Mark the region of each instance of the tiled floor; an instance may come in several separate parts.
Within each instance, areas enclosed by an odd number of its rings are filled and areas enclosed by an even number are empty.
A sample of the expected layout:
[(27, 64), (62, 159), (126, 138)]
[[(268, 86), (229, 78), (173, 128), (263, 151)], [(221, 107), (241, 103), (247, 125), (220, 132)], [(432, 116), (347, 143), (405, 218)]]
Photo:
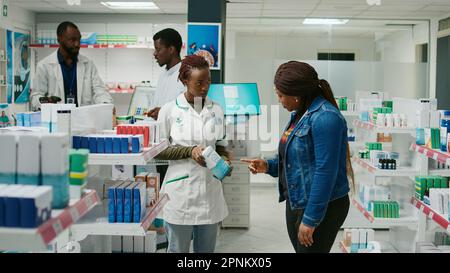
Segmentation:
[[(290, 253), (294, 252), (287, 234), (285, 223), (285, 202), (278, 203), (278, 189), (274, 186), (251, 186), (250, 225), (250, 229), (231, 229), (233, 228), (220, 229), (217, 241), (216, 250), (217, 253), (240, 253), (269, 252), (274, 253), (278, 252), (285, 253)], [(339, 242), (343, 239), (342, 231), (340, 231), (337, 236), (336, 240), (331, 251), (333, 253), (340, 253)], [(376, 239), (384, 241), (389, 234), (387, 231), (380, 231), (376, 230)]]
[[(252, 186), (250, 192), (250, 228), (246, 229), (228, 228), (219, 230), (216, 246), (216, 253), (262, 253), (266, 252), (273, 253), (292, 253), (294, 252), (287, 234), (285, 223), (285, 202), (278, 203), (278, 191), (275, 185)], [(339, 242), (343, 239), (342, 231), (340, 231), (332, 248), (331, 253), (341, 253)], [(389, 234), (387, 231), (377, 231), (375, 233), (375, 239), (385, 241)], [(165, 252), (165, 249), (161, 249), (157, 252)]]

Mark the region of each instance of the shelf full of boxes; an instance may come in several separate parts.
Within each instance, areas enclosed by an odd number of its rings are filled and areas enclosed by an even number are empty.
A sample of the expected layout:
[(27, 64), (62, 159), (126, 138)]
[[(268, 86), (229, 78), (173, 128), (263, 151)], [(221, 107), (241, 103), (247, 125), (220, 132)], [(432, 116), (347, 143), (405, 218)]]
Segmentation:
[[(103, 204), (94, 210), (81, 221), (72, 227), (72, 242), (78, 242), (90, 235), (96, 235), (109, 236), (110, 242), (105, 251), (148, 252), (156, 252), (156, 231), (148, 229), (169, 199), (167, 195), (159, 196), (159, 175), (153, 174), (141, 178), (138, 174), (134, 179), (104, 181)], [(127, 166), (146, 165), (158, 154), (167, 148), (169, 144), (167, 139), (159, 140), (159, 125), (155, 122), (150, 123), (141, 122), (133, 124), (122, 124), (117, 126), (115, 134), (110, 133), (79, 136), (74, 136), (74, 145), (79, 145), (90, 148), (89, 165), (122, 165)], [(140, 136), (136, 143), (143, 143), (144, 148), (139, 149), (139, 145), (128, 140)], [(126, 153), (117, 153), (124, 149)], [(127, 153), (131, 147), (131, 153)], [(123, 139), (127, 143), (122, 143)]]
[[(72, 168), (75, 164), (71, 164), (72, 158), (76, 151), (69, 151), (69, 138), (67, 134), (61, 133), (50, 134), (47, 130), (42, 127), (27, 131), (14, 127), (8, 127), (0, 130), (0, 149), (3, 153), (0, 157), (0, 249), (16, 251), (51, 251), (47, 244), (58, 242), (54, 251), (58, 251), (60, 237), (75, 223), (92, 209), (100, 200), (95, 190), (86, 191), (81, 184), (72, 184), (71, 174), (76, 172)], [(88, 156), (84, 154), (85, 162)]]
[[(442, 111), (437, 111), (437, 107), (436, 100), (430, 99), (408, 100), (410, 99), (395, 98), (393, 102), (394, 109), (399, 113), (396, 117), (384, 115), (377, 115), (382, 109), (375, 109), (374, 112), (365, 114), (364, 121), (356, 120), (354, 123), (356, 127), (372, 133), (377, 133), (386, 132), (392, 134), (397, 134), (401, 133), (413, 135), (419, 143), (429, 145), (429, 149), (415, 143), (410, 144), (410, 149), (440, 163), (436, 165), (434, 169), (429, 169), (428, 159), (424, 160), (419, 158), (413, 154), (413, 162), (412, 167), (403, 168), (401, 167), (396, 170), (379, 170), (382, 161), (380, 158), (390, 157), (388, 153), (378, 152), (372, 152), (370, 155), (371, 161), (359, 158), (365, 156), (354, 157), (352, 161), (359, 165), (375, 178), (384, 176), (395, 177), (400, 177), (404, 176), (417, 180), (424, 177), (417, 175), (422, 174), (435, 175), (432, 177), (427, 177), (436, 182), (431, 187), (428, 182), (422, 187), (422, 191), (438, 192), (433, 194), (435, 203), (438, 195), (439, 200), (446, 203), (441, 206), (441, 210), (448, 206), (448, 196), (448, 189), (441, 189), (448, 187), (448, 182), (440, 182), (448, 179), (444, 177), (450, 176), (450, 171), (445, 164), (449, 165), (448, 157), (448, 152), (438, 150), (439, 146), (439, 138), (438, 133), (443, 131), (443, 128), (437, 129), (419, 129), (426, 127), (434, 128), (439, 127), (439, 123), (449, 124), (445, 122), (440, 122), (450, 113)], [(440, 225), (446, 229), (444, 222), (448, 225), (448, 221), (443, 221), (448, 215), (446, 211), (443, 216), (436, 213), (426, 206), (417, 204), (422, 201), (415, 197), (411, 198), (407, 198), (403, 196), (403, 201), (407, 200), (435, 220), (438, 219)], [(417, 232), (413, 241), (418, 242), (427, 241), (425, 234), (426, 227), (420, 219), (413, 216), (408, 216), (403, 219), (410, 219), (406, 222), (416, 222)], [(365, 216), (370, 222), (373, 217), (362, 204), (354, 199), (353, 203)], [(403, 251), (414, 251), (414, 246), (410, 245)], [(448, 139), (441, 135), (442, 144), (448, 143)], [(418, 182), (415, 182), (416, 191), (417, 193)], [(403, 119), (407, 120), (407, 124), (403, 124)], [(403, 150), (400, 155), (407, 154)], [(397, 243), (394, 236), (393, 244)], [(394, 128), (397, 124), (401, 128)], [(402, 143), (402, 149), (406, 143)], [(425, 135), (426, 141), (422, 139)], [(385, 127), (389, 123), (389, 128)], [(417, 130), (417, 138), (415, 133)]]

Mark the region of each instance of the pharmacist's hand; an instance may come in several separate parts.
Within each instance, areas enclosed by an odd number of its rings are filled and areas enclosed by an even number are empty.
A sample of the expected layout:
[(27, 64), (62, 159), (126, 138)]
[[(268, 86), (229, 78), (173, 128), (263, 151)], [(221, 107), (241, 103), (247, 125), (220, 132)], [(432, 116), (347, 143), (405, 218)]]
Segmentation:
[(301, 244), (307, 247), (313, 246), (311, 245), (315, 242), (313, 242), (313, 234), (316, 228), (308, 226), (302, 223), (301, 223), (299, 227), (298, 234), (298, 239), (300, 243)]
[(203, 158), (202, 153), (204, 149), (204, 147), (200, 146), (195, 146), (192, 151), (191, 158), (195, 161), (200, 165), (203, 167), (206, 167), (206, 163), (204, 157)]
[(147, 116), (148, 116), (154, 119), (155, 120), (159, 119), (158, 118), (158, 116), (160, 109), (160, 107), (157, 107), (153, 109), (148, 112), (147, 111)]
[(253, 174), (262, 173), (266, 173), (268, 169), (268, 166), (267, 161), (266, 161), (262, 159), (251, 159), (243, 158), (242, 157), (241, 162), (249, 163), (249, 165), (248, 167), (251, 173)]

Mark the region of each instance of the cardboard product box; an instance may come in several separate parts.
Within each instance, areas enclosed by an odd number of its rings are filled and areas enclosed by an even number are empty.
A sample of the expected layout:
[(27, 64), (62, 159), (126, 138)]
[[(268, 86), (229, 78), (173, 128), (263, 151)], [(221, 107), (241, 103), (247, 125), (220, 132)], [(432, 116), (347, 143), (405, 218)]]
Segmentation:
[(367, 237), (366, 230), (364, 229), (360, 229), (358, 230), (359, 232), (359, 249), (363, 249), (367, 248)]
[(17, 163), (17, 184), (34, 185), (40, 185), (40, 170), (41, 166), (40, 151), (40, 136), (36, 134), (25, 134), (19, 136), (18, 148)]
[(133, 203), (133, 222), (136, 223), (140, 223), (145, 215), (146, 211), (146, 201), (147, 203), (146, 196), (146, 184), (142, 182), (136, 182), (132, 184), (133, 186), (133, 197), (132, 195)]
[(22, 194), (20, 201), (20, 226), (26, 228), (34, 228), (39, 226), (51, 218), (51, 214), (52, 210), (51, 208), (52, 198), (52, 188), (49, 186), (40, 186), (38, 187), (34, 187)]
[(16, 136), (12, 134), (0, 134), (0, 152), (1, 150), (0, 157), (0, 184), (16, 184), (17, 160), (17, 145)]
[(132, 137), (131, 148), (131, 152), (134, 153), (141, 153), (143, 150), (144, 145), (143, 140), (143, 135), (135, 135)]
[(73, 136), (72, 139), (72, 148), (75, 149), (80, 149), (81, 147), (81, 136)]
[(103, 182), (102, 193), (102, 197), (101, 195), (102, 200), (108, 200), (109, 198), (109, 192), (108, 192), (110, 187), (112, 187), (118, 183), (122, 183), (126, 181), (122, 180), (113, 180), (107, 179)]
[(125, 154), (129, 153), (130, 152), (131, 140), (131, 136), (127, 135), (122, 135), (120, 138), (120, 142), (121, 144), (120, 149), (120, 153)]
[(60, 133), (51, 133), (53, 134), (41, 135), (41, 170), (42, 174), (59, 175), (67, 174), (69, 170), (69, 142), (66, 134)]
[(117, 182), (112, 186), (108, 188), (108, 221), (109, 223), (113, 223), (117, 222), (117, 218), (118, 200), (119, 200), (118, 195), (117, 197), (118, 192), (117, 188), (123, 184), (125, 182), (119, 181), (121, 182)]
[(113, 138), (111, 137), (105, 137), (105, 153), (110, 154), (114, 153), (113, 152)]
[(124, 216), (125, 196), (125, 188), (129, 186), (130, 183), (129, 182), (125, 182), (116, 187), (116, 222), (121, 223), (125, 222), (124, 221)]
[(4, 206), (4, 222), (6, 227), (20, 227), (20, 197), (25, 189), (26, 191), (26, 187), (22, 185), (11, 185), (2, 191), (1, 196), (3, 200)]
[(146, 180), (147, 200), (146, 204), (148, 207), (151, 206), (159, 200), (159, 186), (160, 174), (158, 173), (148, 173)]
[(133, 240), (134, 239), (133, 236), (122, 236), (122, 249), (124, 253), (133, 253), (134, 249)]
[(136, 253), (144, 253), (144, 244), (145, 236), (133, 236), (133, 252)]
[(80, 147), (81, 149), (85, 149), (89, 150), (89, 137), (87, 136), (81, 136)]
[(139, 173), (139, 174), (135, 176), (135, 182), (146, 182), (147, 177), (148, 173), (146, 172), (143, 172)]
[(119, 137), (114, 137), (112, 138), (113, 144), (113, 152), (114, 154), (118, 154), (121, 153), (121, 138)]
[(112, 253), (121, 253), (122, 251), (122, 236), (111, 236), (111, 247)]
[(357, 229), (352, 229), (351, 234), (351, 241), (352, 239), (351, 246), (351, 253), (357, 253), (359, 248), (359, 230)]
[(5, 226), (5, 209), (4, 198), (2, 194), (3, 191), (8, 188), (8, 185), (1, 185), (0, 183), (0, 227)]
[(133, 193), (134, 183), (130, 183), (124, 190), (125, 190), (124, 209), (124, 222), (127, 223), (131, 223), (133, 219)]

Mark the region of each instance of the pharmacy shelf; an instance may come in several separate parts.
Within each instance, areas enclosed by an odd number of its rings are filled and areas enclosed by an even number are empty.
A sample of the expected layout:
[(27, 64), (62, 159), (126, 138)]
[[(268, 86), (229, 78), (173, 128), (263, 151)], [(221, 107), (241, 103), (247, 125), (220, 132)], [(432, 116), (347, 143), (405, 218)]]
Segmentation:
[[(352, 147), (358, 147), (365, 148), (365, 146), (366, 142), (360, 141), (350, 141), (348, 142), (351, 148)], [(382, 145), (383, 149), (387, 148), (388, 149), (392, 148), (392, 142), (380, 142)]]
[[(141, 44), (137, 45), (117, 44), (97, 44), (93, 45), (80, 45), (80, 48), (95, 49), (154, 49), (154, 47), (150, 45)], [(30, 48), (59, 48), (59, 44), (32, 44), (31, 43)]]
[(157, 155), (168, 147), (169, 143), (168, 139), (163, 139), (160, 143), (154, 144), (148, 148), (144, 148), (144, 152), (137, 154), (128, 153), (130, 154), (89, 154), (89, 165), (147, 165), (147, 163)]
[(0, 228), (0, 249), (4, 250), (27, 251), (47, 251), (47, 245), (51, 242), (60, 234), (65, 230), (70, 227), (91, 210), (101, 201), (95, 190), (90, 190), (85, 192), (82, 198), (78, 200), (71, 200), (68, 208), (61, 210), (53, 210), (52, 214), (52, 218), (37, 228), (33, 229), (19, 228)]
[[(352, 203), (363, 215), (370, 223), (379, 225), (394, 226), (414, 226), (414, 228), (417, 224), (417, 218), (412, 216), (397, 218), (375, 218), (370, 212), (366, 210), (362, 204), (357, 200), (356, 199), (352, 199)], [(402, 211), (400, 211), (400, 214), (402, 214)]]
[(418, 174), (417, 170), (416, 170), (412, 168), (403, 167), (399, 167), (395, 170), (384, 170), (374, 167), (369, 160), (365, 159), (361, 159), (356, 156), (352, 157), (353, 162), (354, 162), (366, 170), (372, 175), (378, 177), (412, 177)]
[[(391, 244), (389, 242), (379, 241), (380, 247), (381, 248), (380, 252), (383, 253), (399, 253), (399, 251)], [(343, 253), (349, 254), (347, 253), (352, 253), (350, 247), (345, 246), (344, 242), (342, 241), (339, 242), (339, 247)], [(369, 252), (368, 250), (364, 250), (362, 249), (358, 252), (359, 254), (364, 253), (376, 253), (374, 252)]]
[(148, 230), (153, 221), (168, 201), (170, 200), (167, 194), (164, 194), (152, 208), (148, 209), (141, 223), (108, 223), (108, 210), (107, 201), (103, 202), (102, 205), (98, 206), (71, 228), (72, 236), (77, 242), (89, 235), (122, 236), (144, 236)]
[(360, 113), (359, 111), (341, 111), (341, 114), (346, 117), (350, 117), (354, 116), (357, 117), (361, 114)]
[(415, 197), (411, 197), (411, 203), (418, 209), (436, 223), (444, 229), (450, 234), (450, 225), (448, 217), (445, 216), (440, 214), (435, 211), (429, 206), (424, 203)]
[(450, 177), (450, 169), (437, 169), (433, 170), (429, 170), (429, 175), (436, 176)]
[(409, 134), (415, 137), (416, 132), (416, 128), (408, 128), (410, 127), (405, 128), (401, 127), (402, 128), (394, 127), (380, 127), (370, 122), (365, 122), (358, 119), (356, 119), (353, 124), (356, 127), (364, 129), (378, 133), (395, 134), (403, 134), (401, 133)]
[(412, 150), (416, 152), (424, 155), (431, 159), (436, 160), (449, 166), (450, 166), (450, 153), (446, 153), (441, 151), (437, 149), (426, 148), (425, 146), (419, 145), (415, 143), (414, 143), (410, 146), (410, 150)]

